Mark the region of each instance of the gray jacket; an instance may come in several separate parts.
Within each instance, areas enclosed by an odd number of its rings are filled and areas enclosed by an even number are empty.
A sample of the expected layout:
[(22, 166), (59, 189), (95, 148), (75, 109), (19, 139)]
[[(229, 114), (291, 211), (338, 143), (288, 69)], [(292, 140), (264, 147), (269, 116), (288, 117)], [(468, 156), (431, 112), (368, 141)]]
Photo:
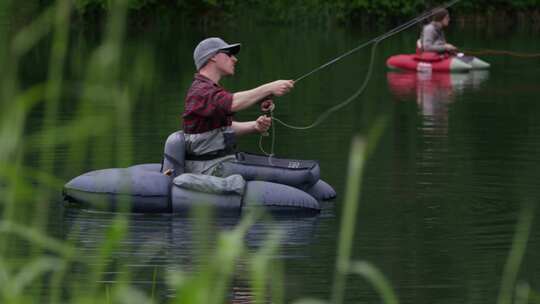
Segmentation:
[(421, 38), (421, 45), (423, 51), (432, 52), (436, 52), (441, 53), (446, 51), (446, 46), (445, 48), (446, 41), (444, 33), (442, 29), (436, 23), (432, 22), (423, 27)]

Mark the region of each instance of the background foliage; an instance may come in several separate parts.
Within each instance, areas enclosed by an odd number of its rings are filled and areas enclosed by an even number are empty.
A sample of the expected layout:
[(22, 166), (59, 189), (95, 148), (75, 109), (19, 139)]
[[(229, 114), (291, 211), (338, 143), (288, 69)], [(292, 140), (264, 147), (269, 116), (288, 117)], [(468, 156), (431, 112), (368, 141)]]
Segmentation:
[[(260, 0), (129, 0), (129, 8), (147, 12), (157, 11), (161, 13), (165, 11), (172, 11), (194, 19), (213, 17), (217, 16), (230, 19), (245, 18), (245, 12), (249, 11), (251, 15), (258, 15), (277, 22), (288, 22), (301, 21), (306, 18), (310, 19), (343, 22), (363, 20), (367, 17), (375, 18), (380, 21), (380, 18), (407, 18), (418, 14), (432, 7), (445, 3), (445, 1), (403, 0), (382, 0), (378, 1), (368, 0), (300, 0), (294, 1), (274, 0), (268, 1)], [(456, 12), (467, 15), (484, 15), (499, 12), (514, 14), (524, 12), (537, 15), (540, 7), (540, 0), (462, 0), (452, 9)], [(80, 12), (85, 13), (92, 11), (107, 9), (109, 5), (110, 0), (75, 0)]]

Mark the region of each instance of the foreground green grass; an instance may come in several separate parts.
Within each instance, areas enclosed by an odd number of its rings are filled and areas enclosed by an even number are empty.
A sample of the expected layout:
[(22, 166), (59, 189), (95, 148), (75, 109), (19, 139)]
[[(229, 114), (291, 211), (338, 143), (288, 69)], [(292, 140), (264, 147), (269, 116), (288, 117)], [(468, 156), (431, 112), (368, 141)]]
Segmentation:
[[(131, 119), (130, 115), (135, 96), (146, 86), (145, 77), (152, 62), (144, 55), (134, 58), (129, 71), (121, 71), (120, 64), (124, 54), (122, 42), (125, 34), (126, 1), (113, 1), (103, 40), (84, 66), (84, 78), (78, 99), (72, 102), (75, 109), (73, 118), (67, 122), (60, 123), (58, 116), (66, 88), (65, 70), (69, 36), (68, 30), (73, 9), (69, 0), (60, 0), (21, 29), (0, 26), (0, 37), (10, 37), (0, 41), (0, 61), (4, 75), (0, 82), (1, 89), (0, 112), (0, 205), (2, 218), (0, 222), (0, 303), (155, 303), (160, 302), (183, 303), (226, 303), (231, 294), (230, 287), (239, 262), (247, 263), (255, 302), (284, 303), (284, 274), (273, 258), (278, 254), (281, 235), (279, 230), (269, 236), (256, 252), (247, 248), (244, 239), (247, 231), (261, 215), (248, 213), (234, 229), (220, 233), (210, 252), (205, 252), (199, 268), (192, 271), (172, 270), (164, 274), (167, 285), (175, 294), (171, 300), (161, 299), (156, 295), (155, 286), (148, 290), (142, 290), (133, 284), (135, 274), (130, 272), (126, 261), (116, 261), (114, 255), (126, 237), (129, 226), (129, 217), (124, 214), (117, 214), (94, 255), (88, 256), (69, 235), (65, 241), (53, 238), (46, 234), (49, 209), (64, 182), (55, 175), (54, 167), (61, 161), (53, 156), (57, 146), (67, 147), (69, 163), (81, 163), (89, 159), (97, 167), (108, 162), (105, 156), (91, 152), (94, 145), (111, 145), (116, 147), (118, 166), (131, 164), (133, 150), (130, 141)], [(358, 275), (366, 279), (379, 294), (383, 303), (398, 303), (398, 298), (385, 277), (370, 262), (353, 260), (351, 251), (361, 190), (363, 168), (382, 130), (382, 123), (374, 125), (366, 140), (356, 138), (352, 141), (342, 219), (337, 245), (337, 256), (330, 299), (300, 299), (294, 303), (344, 303), (347, 278), (352, 275)], [(523, 285), (516, 289), (516, 276), (526, 248), (532, 217), (524, 214), (521, 219), (502, 283), (499, 304), (511, 303), (516, 299), (534, 300), (534, 294)], [(22, 87), (18, 76), (20, 61), (38, 44), (48, 38), (52, 39), (47, 80), (29, 87)], [(43, 107), (43, 125), (30, 134), (25, 129), (29, 113), (37, 107)], [(202, 226), (211, 219), (208, 210), (199, 210), (196, 216)], [(28, 154), (37, 158), (37, 167), (26, 167), (25, 158)], [(2, 11), (14, 10), (15, 1), (3, 1)], [(105, 283), (106, 273), (115, 273), (114, 284)], [(73, 275), (74, 269), (79, 269), (77, 277)], [(198, 243), (207, 242), (204, 236)], [(154, 281), (159, 280), (154, 272)]]

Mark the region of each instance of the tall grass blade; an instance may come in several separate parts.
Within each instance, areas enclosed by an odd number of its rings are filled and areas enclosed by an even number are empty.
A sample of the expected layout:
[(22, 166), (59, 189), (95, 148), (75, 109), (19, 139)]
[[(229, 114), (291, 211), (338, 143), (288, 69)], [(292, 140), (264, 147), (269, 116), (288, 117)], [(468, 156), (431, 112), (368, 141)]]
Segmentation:
[(6, 286), (8, 281), (10, 277), (8, 268), (2, 256), (0, 256), (0, 286)]
[(540, 295), (537, 291), (529, 289), (527, 296), (527, 301), (524, 303), (531, 303), (536, 304), (540, 303)]
[(16, 297), (21, 295), (30, 284), (46, 273), (51, 272), (57, 271), (63, 268), (64, 264), (63, 259), (47, 257), (40, 257), (28, 262), (25, 267), (20, 270), (10, 281), (8, 285), (8, 289), (12, 296)]
[(222, 303), (225, 298), (226, 294), (231, 282), (235, 267), (237, 263), (237, 259), (243, 254), (245, 249), (244, 238), (248, 230), (253, 224), (255, 220), (255, 214), (252, 213), (244, 216), (241, 222), (230, 232), (221, 233), (219, 238), (213, 265), (212, 266), (215, 270), (214, 292), (210, 303)]
[(143, 291), (132, 287), (127, 286), (123, 286), (116, 289), (113, 295), (110, 303), (129, 304), (150, 304), (154, 303)]
[(516, 287), (515, 299), (515, 304), (525, 304), (529, 303), (530, 299), (531, 292), (531, 288), (529, 284), (524, 282), (520, 282)]
[(380, 296), (383, 300), (383, 303), (390, 304), (398, 304), (399, 302), (392, 288), (387, 280), (384, 276), (376, 267), (371, 264), (367, 262), (356, 262), (351, 265), (351, 272), (362, 276), (363, 277), (372, 284)]
[(31, 23), (26, 27), (19, 31), (14, 38), (12, 44), (11, 48), (13, 53), (17, 59), (28, 52), (42, 39), (48, 35), (51, 30), (56, 9), (54, 6), (51, 6), (45, 10)]
[(317, 299), (305, 298), (307, 299), (303, 299), (295, 301), (294, 304), (328, 304), (329, 302)]
[(157, 277), (158, 271), (157, 267), (154, 267), (154, 269), (152, 279), (152, 284), (150, 296), (150, 299), (154, 300), (156, 295), (156, 289)]
[[(192, 275), (185, 275), (183, 272), (177, 271), (170, 272), (168, 276), (168, 282), (176, 291), (176, 296), (170, 303), (203, 303), (214, 304), (223, 303), (227, 296), (227, 291), (230, 285), (234, 271), (239, 259), (243, 256), (245, 249), (244, 238), (248, 230), (254, 223), (256, 217), (255, 213), (244, 216), (238, 225), (232, 230), (219, 233), (216, 249), (207, 257), (207, 261), (203, 261), (202, 267)], [(204, 218), (196, 217), (197, 221), (206, 222), (210, 217)], [(202, 206), (203, 211), (208, 209)], [(205, 216), (210, 215), (207, 212)]]
[[(273, 287), (281, 283), (277, 280), (273, 280), (275, 273), (281, 269), (275, 269), (275, 265), (272, 265), (272, 258), (279, 250), (279, 246), (282, 235), (281, 231), (272, 231), (270, 235), (258, 252), (251, 258), (251, 280), (255, 296), (254, 303), (263, 303), (267, 302), (267, 286)], [(271, 288), (274, 290), (272, 302), (278, 304), (283, 302), (282, 296), (275, 288)]]
[(499, 304), (510, 304), (513, 302), (513, 298), (517, 277), (526, 249), (534, 216), (534, 207), (531, 203), (527, 203), (521, 210), (515, 232), (510, 253), (506, 262), (503, 274), (497, 302)]
[(92, 286), (87, 290), (91, 290), (90, 294), (98, 294), (98, 282), (102, 281), (105, 270), (111, 265), (113, 253), (119, 248), (122, 240), (127, 236), (128, 224), (124, 215), (118, 215), (112, 222), (111, 226), (107, 229), (105, 238), (99, 249), (98, 254), (95, 259), (91, 277)]
[(364, 141), (358, 137), (354, 137), (352, 143), (349, 158), (349, 168), (347, 178), (345, 200), (343, 209), (338, 246), (337, 258), (333, 284), (332, 303), (339, 304), (343, 302), (344, 293), (346, 282), (346, 276), (349, 271), (349, 267), (354, 230), (362, 179), (362, 175), (365, 158), (365, 150), (366, 146)]
[(384, 117), (376, 120), (368, 135), (368, 143), (358, 137), (353, 138), (349, 158), (349, 165), (341, 223), (340, 232), (334, 277), (332, 295), (332, 303), (339, 304), (343, 302), (344, 295), (346, 284), (346, 277), (350, 270), (351, 252), (354, 235), (356, 220), (355, 222), (358, 208), (361, 190), (364, 164), (368, 157), (374, 151), (386, 125)]
[(21, 225), (10, 222), (0, 221), (0, 234), (12, 234), (41, 247), (66, 257), (70, 257), (74, 255), (76, 251), (75, 248), (65, 244), (65, 243), (52, 238), (44, 234), (37, 230)]

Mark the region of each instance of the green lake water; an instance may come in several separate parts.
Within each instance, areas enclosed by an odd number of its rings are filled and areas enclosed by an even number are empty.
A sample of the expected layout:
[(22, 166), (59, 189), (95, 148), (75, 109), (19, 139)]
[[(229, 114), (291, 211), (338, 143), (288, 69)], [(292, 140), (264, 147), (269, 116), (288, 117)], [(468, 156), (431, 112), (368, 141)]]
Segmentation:
[[(373, 74), (365, 93), (317, 127), (306, 131), (290, 130), (277, 124), (275, 153), (279, 156), (320, 161), (322, 178), (334, 186), (338, 193), (336, 201), (324, 204), (320, 215), (312, 217), (280, 217), (271, 222), (260, 222), (249, 231), (245, 243), (255, 250), (269, 230), (282, 229), (285, 233), (281, 253), (274, 258), (283, 263), (286, 302), (303, 297), (330, 298), (350, 144), (354, 135), (365, 135), (376, 119), (385, 118), (386, 125), (378, 144), (366, 166), (352, 255), (355, 260), (366, 260), (376, 265), (386, 276), (403, 303), (492, 303), (496, 301), (503, 271), (522, 202), (537, 204), (540, 197), (538, 182), (540, 175), (540, 60), (498, 56), (482, 56), (493, 65), (490, 71), (451, 75), (388, 72), (385, 59), (394, 54), (413, 52), (417, 31), (416, 27), (385, 41), (378, 47)], [(193, 77), (192, 50), (201, 38), (220, 35), (229, 42), (242, 42), (236, 76), (223, 81), (224, 86), (233, 91), (247, 89), (274, 79), (294, 79), (327, 61), (386, 31), (382, 29), (301, 28), (252, 24), (217, 30), (193, 30), (182, 27), (130, 29), (125, 47), (128, 53), (148, 49), (154, 70), (148, 74), (149, 86), (145, 93), (135, 97), (127, 139), (133, 143), (132, 164), (160, 162), (166, 136), (180, 128), (184, 94)], [(148, 291), (152, 288), (152, 274), (156, 270), (160, 275), (173, 268), (193, 269), (199, 259), (193, 251), (198, 230), (191, 219), (167, 215), (135, 215), (131, 217), (129, 235), (114, 257), (133, 260), (129, 265), (135, 276), (135, 284)], [(289, 95), (276, 99), (276, 117), (294, 124), (307, 125), (330, 107), (344, 100), (358, 90), (364, 80), (369, 62), (369, 49), (364, 49), (298, 83)], [(538, 34), (525, 28), (498, 27), (490, 29), (472, 25), (448, 30), (448, 40), (467, 49), (493, 49), (540, 53)], [(64, 238), (77, 226), (77, 245), (92, 255), (115, 214), (64, 208), (58, 188), (59, 198), (51, 204), (48, 229), (50, 234)], [(70, 70), (88, 59), (89, 51), (100, 41), (95, 28), (74, 29), (68, 57), (67, 97), (63, 99), (58, 120), (62, 124), (72, 119), (75, 111), (71, 97), (76, 96), (81, 75)], [(529, 283), (532, 289), (540, 291), (540, 235), (536, 216), (519, 279)], [(69, 160), (70, 150), (59, 147), (45, 156), (57, 163), (58, 177), (66, 181), (89, 170), (99, 169), (91, 161)], [(20, 73), (23, 84), (37, 83), (46, 77), (49, 43), (45, 42), (25, 59)], [(377, 292), (363, 279), (352, 274), (347, 281), (346, 303), (379, 303)], [(252, 292), (244, 263), (240, 261), (231, 291), (231, 303), (250, 303)], [(88, 158), (101, 154), (101, 168), (118, 164), (117, 145), (95, 145), (89, 151)], [(28, 119), (26, 133), (31, 134), (43, 124), (42, 109), (37, 108)], [(257, 135), (240, 139), (241, 150), (259, 152)], [(174, 293), (166, 287), (163, 276), (157, 276), (158, 297), (166, 299)], [(238, 221), (234, 217), (215, 220), (215, 230), (229, 229)], [(255, 119), (259, 113), (254, 109), (236, 115), (239, 120)], [(145, 244), (160, 250), (152, 254), (139, 250)], [(126, 66), (133, 61), (124, 58)]]

